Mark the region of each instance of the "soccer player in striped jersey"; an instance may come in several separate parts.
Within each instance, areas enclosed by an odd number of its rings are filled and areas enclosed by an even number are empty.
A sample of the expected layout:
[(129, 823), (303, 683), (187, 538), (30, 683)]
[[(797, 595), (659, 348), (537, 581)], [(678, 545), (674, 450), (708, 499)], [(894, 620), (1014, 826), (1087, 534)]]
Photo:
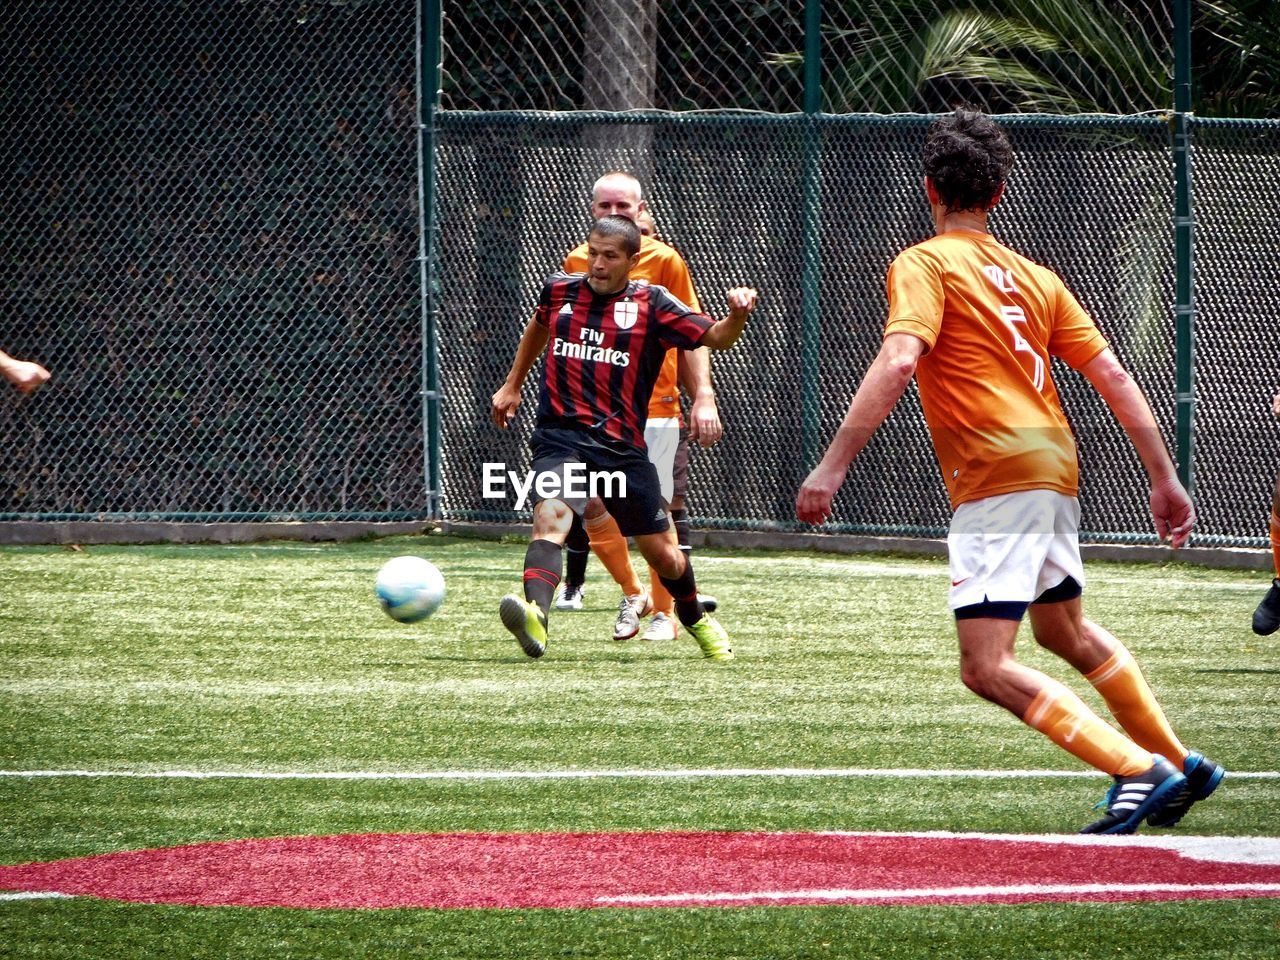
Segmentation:
[[(546, 350), (536, 425), (530, 442), (538, 503), (534, 507), (533, 530), (525, 558), (524, 597), (508, 594), (499, 605), (502, 621), (529, 657), (540, 657), (546, 650), (548, 610), (562, 571), (561, 549), (570, 528), (572, 515), (597, 504), (614, 516), (623, 535), (630, 536), (673, 597), (677, 616), (708, 659), (727, 660), (734, 657), (728, 635), (700, 603), (691, 564), (669, 535), (669, 523), (656, 470), (645, 453), (644, 422), (655, 381), (668, 347), (728, 349), (737, 341), (756, 302), (756, 292), (748, 287), (728, 290), (729, 316), (717, 322), (676, 299), (665, 288), (629, 278), (640, 254), (640, 233), (629, 217), (607, 216), (595, 222), (589, 234), (586, 273), (555, 273), (544, 285), (537, 309), (523, 335), (507, 379), (492, 398), (492, 420), (506, 429), (519, 404), (521, 387), (539, 356)], [(593, 472), (620, 473), (625, 479), (625, 491), (604, 491), (600, 501), (573, 487), (570, 473), (576, 465)]]
[[(851, 464), (914, 378), (954, 512), (948, 539), (952, 587), (949, 595), (959, 638), (961, 677), (972, 692), (1005, 708), (1082, 761), (1115, 777), (1103, 815), (1083, 833), (1132, 833), (1142, 823), (1169, 827), (1217, 788), (1223, 768), (1180, 743), (1131, 654), (1112, 634), (1083, 616), (1081, 594), (1085, 583), (1078, 542), (1078, 468), (1075, 444), (1048, 367), (1054, 356), (1081, 372), (1100, 394), (1132, 441), (1151, 480), (1150, 504), (1157, 532), (1176, 549), (1186, 542), (1194, 521), (1193, 505), (1179, 480), (1147, 401), (1089, 317), (1056, 274), (999, 243), (988, 231), (988, 212), (1000, 200), (1014, 155), (1005, 134), (989, 117), (962, 108), (932, 124), (924, 144), (924, 186), (935, 223), (935, 236), (900, 253), (887, 279), (889, 314), (880, 351), (858, 387), (832, 444), (797, 494), (797, 514), (803, 522), (823, 523)], [(1100, 718), (1068, 687), (1015, 659), (1014, 642), (1023, 615), (1029, 615), (1035, 639), (1082, 674), (1101, 695), (1123, 733)]]
[[(1269, 534), (1275, 577), (1268, 592), (1255, 610), (1252, 620), (1252, 630), (1259, 635), (1266, 636), (1275, 633), (1280, 627), (1280, 472), (1275, 480), (1269, 529)], [(1272, 412), (1275, 417), (1280, 418), (1280, 391), (1272, 399)]]

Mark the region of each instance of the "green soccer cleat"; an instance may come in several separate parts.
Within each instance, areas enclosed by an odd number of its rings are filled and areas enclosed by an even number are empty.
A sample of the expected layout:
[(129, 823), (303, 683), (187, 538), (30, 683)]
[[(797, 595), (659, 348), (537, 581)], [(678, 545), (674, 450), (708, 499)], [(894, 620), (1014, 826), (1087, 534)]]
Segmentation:
[(548, 636), (546, 617), (537, 604), (514, 595), (507, 595), (502, 598), (500, 605), (500, 616), (504, 625), (516, 638), (525, 654), (532, 658), (539, 658), (545, 653)]
[(710, 614), (706, 614), (698, 622), (686, 628), (694, 637), (703, 653), (704, 658), (720, 661), (725, 661), (735, 659), (728, 634), (720, 624)]

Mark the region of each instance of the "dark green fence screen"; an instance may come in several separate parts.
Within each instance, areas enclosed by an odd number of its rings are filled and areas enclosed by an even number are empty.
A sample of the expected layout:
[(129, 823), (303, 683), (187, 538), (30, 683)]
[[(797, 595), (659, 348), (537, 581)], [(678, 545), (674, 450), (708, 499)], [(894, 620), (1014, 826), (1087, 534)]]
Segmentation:
[[(492, 428), (487, 413), (543, 279), (585, 234), (589, 185), (603, 171), (622, 166), (641, 177), (666, 239), (683, 252), (705, 305), (721, 312), (725, 287), (749, 282), (763, 297), (742, 344), (713, 362), (726, 439), (694, 454), (690, 510), (702, 526), (788, 530), (796, 488), (830, 437), (880, 338), (886, 266), (900, 249), (930, 233), (917, 162), (926, 114), (961, 96), (1003, 115), (1019, 155), (1007, 198), (992, 218), (997, 236), (1061, 272), (1144, 387), (1172, 446), (1177, 446), (1171, 22), (1165, 3), (1081, 4), (1077, 24), (1053, 26), (1044, 3), (998, 4), (968, 21), (941, 3), (822, 4), (818, 109), (803, 113), (815, 74), (806, 71), (803, 3), (607, 1), (614, 20), (592, 20), (587, 8), (471, 2), (415, 4), (377, 0), (72, 3), (68, 0), (18, 0), (3, 11), (3, 292), (0, 349), (48, 365), (55, 379), (35, 396), (0, 395), (0, 519), (454, 518), (514, 521), (528, 516), (483, 495), (482, 464), (525, 466), (534, 390), (509, 434)], [(1194, 469), (1200, 544), (1260, 545), (1280, 444), (1269, 401), (1280, 385), (1280, 121), (1204, 118), (1191, 120), (1196, 258)], [(937, 535), (949, 514), (917, 402), (910, 393), (857, 464), (838, 500), (833, 531)], [(1093, 540), (1150, 540), (1142, 470), (1123, 435), (1075, 373), (1055, 370), (1082, 452), (1086, 528)], [(606, 85), (605, 57), (638, 56), (648, 65), (635, 88)], [(443, 26), (443, 73), (418, 53), (435, 22)], [(441, 106), (424, 132), (419, 91), (438, 85)], [(1004, 62), (1003, 78), (974, 76), (975, 62)], [(423, 234), (422, 170), (434, 227)], [(952, 36), (973, 37), (970, 53), (943, 45)], [(598, 22), (627, 25), (602, 37)]]
[(415, 14), (412, 3), (327, 3), (16, 0), (4, 6), (0, 197), (4, 214), (0, 350), (41, 361), (54, 373), (52, 383), (31, 398), (0, 397), (0, 514), (8, 518), (137, 518), (394, 517), (422, 514), (421, 344), (418, 258)]

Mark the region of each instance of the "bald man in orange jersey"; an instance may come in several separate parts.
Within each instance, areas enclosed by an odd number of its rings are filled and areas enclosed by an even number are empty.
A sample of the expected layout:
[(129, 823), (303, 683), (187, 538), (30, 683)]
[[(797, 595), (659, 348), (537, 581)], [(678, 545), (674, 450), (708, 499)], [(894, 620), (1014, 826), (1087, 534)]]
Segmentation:
[[(690, 475), (689, 440), (695, 436), (702, 447), (710, 447), (722, 437), (723, 431), (710, 387), (709, 366), (705, 384), (699, 386), (684, 361), (686, 353), (678, 353), (681, 361), (678, 378), (660, 382), (654, 392), (647, 429), (648, 434), (661, 449), (662, 469), (670, 468), (672, 493), (669, 508), (679, 547), (688, 556), (692, 550), (687, 503)], [(665, 589), (655, 591), (654, 614), (640, 639), (649, 643), (675, 639), (678, 621), (669, 602), (664, 603)], [(675, 394), (678, 381), (690, 392), (704, 391), (704, 405), (691, 409), (690, 416), (696, 427), (692, 430), (680, 420), (679, 402)], [(651, 207), (646, 206), (637, 213), (635, 223), (643, 235), (662, 241)], [(699, 593), (699, 599), (709, 613), (719, 609), (716, 597)], [(671, 427), (677, 427), (675, 450), (671, 453)], [(675, 399), (676, 417), (670, 418), (671, 406), (667, 398)], [(662, 582), (650, 578), (658, 588)]]
[[(705, 446), (715, 443), (724, 434), (710, 380), (710, 365), (705, 347), (690, 351), (669, 350), (652, 393), (645, 432), (651, 460), (658, 468), (664, 501), (670, 506), (676, 492), (674, 478), (681, 417), (678, 389), (682, 383), (691, 398), (690, 437)], [(640, 619), (651, 611), (660, 616), (664, 631), (646, 631), (646, 639), (674, 639), (675, 629), (674, 602), (655, 571), (650, 568), (650, 589), (643, 590), (632, 568), (626, 540), (602, 505), (593, 504), (582, 519), (593, 550), (623, 590), (613, 635), (615, 640), (629, 640), (639, 632)], [(641, 250), (631, 277), (666, 287), (673, 295), (696, 311), (701, 309), (686, 263), (676, 250), (650, 236), (643, 236)], [(616, 214), (635, 221), (648, 210), (638, 179), (622, 170), (605, 173), (593, 184), (591, 210), (593, 219)], [(586, 268), (586, 244), (568, 253), (562, 267), (568, 273)], [(571, 609), (575, 600), (567, 585), (556, 602), (560, 609)], [(715, 610), (714, 599), (701, 597), (708, 610)], [(671, 536), (676, 538), (679, 518), (673, 517)]]
[[(1222, 780), (1223, 768), (1179, 742), (1131, 654), (1114, 636), (1082, 615), (1083, 570), (1078, 546), (1078, 472), (1075, 444), (1049, 370), (1054, 355), (1082, 373), (1102, 396), (1132, 441), (1151, 479), (1150, 504), (1157, 532), (1177, 549), (1189, 536), (1195, 517), (1146, 400), (1089, 317), (1055, 274), (1002, 245), (988, 232), (987, 213), (999, 201), (1014, 154), (1001, 128), (979, 112), (959, 110), (931, 125), (924, 148), (925, 187), (937, 235), (900, 253), (888, 276), (889, 317), (880, 351), (858, 388), (833, 443), (797, 494), (797, 514), (804, 522), (823, 523), (851, 464), (914, 378), (954, 511), (948, 542), (951, 571), (950, 605), (956, 618), (962, 679), (973, 692), (1001, 706), (1086, 763), (1115, 777), (1104, 816), (1084, 828), (1085, 833), (1133, 833), (1139, 825), (1172, 826)], [(1013, 648), (1020, 621), (1028, 612), (1037, 642), (1069, 663), (1094, 685), (1124, 733), (1107, 724), (1065, 685), (1017, 661)]]

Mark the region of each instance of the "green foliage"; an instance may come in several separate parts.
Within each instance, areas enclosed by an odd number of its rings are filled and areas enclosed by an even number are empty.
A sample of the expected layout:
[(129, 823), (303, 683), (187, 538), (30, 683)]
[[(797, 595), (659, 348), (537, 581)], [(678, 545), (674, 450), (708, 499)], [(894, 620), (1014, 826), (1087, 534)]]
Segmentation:
[(1202, 116), (1280, 118), (1280, 20), (1280, 5), (1271, 0), (1234, 0), (1230, 2), (1202, 2), (1194, 4), (1197, 16), (1193, 32), (1193, 94), (1195, 111)]
[[(1170, 38), (1167, 31), (1135, 29), (1146, 24), (1130, 10), (1097, 0), (1030, 0), (978, 3), (958, 7), (926, 0), (827, 5), (824, 60), (828, 79), (823, 88), (829, 112), (940, 112), (959, 102), (973, 103), (991, 112), (1130, 113), (1154, 108), (1169, 98), (1162, 64), (1170, 63)], [(794, 52), (774, 61), (795, 67), (801, 55)]]
[[(796, 15), (796, 5), (786, 0), (718, 0), (700, 5), (670, 0), (637, 0), (637, 4), (653, 5), (658, 33), (653, 50), (637, 51), (637, 62), (617, 65), (617, 69), (643, 69), (639, 60), (652, 60), (655, 83), (653, 108), (674, 110), (739, 108), (785, 112), (799, 109), (800, 91), (798, 79), (767, 67), (767, 55), (803, 42), (803, 18)], [(612, 11), (586, 6), (494, 3), (490, 0), (465, 0), (444, 5), (443, 105), (450, 109), (499, 110), (527, 109), (554, 110), (582, 109), (584, 76), (589, 60), (583, 52), (585, 18), (611, 15)]]

